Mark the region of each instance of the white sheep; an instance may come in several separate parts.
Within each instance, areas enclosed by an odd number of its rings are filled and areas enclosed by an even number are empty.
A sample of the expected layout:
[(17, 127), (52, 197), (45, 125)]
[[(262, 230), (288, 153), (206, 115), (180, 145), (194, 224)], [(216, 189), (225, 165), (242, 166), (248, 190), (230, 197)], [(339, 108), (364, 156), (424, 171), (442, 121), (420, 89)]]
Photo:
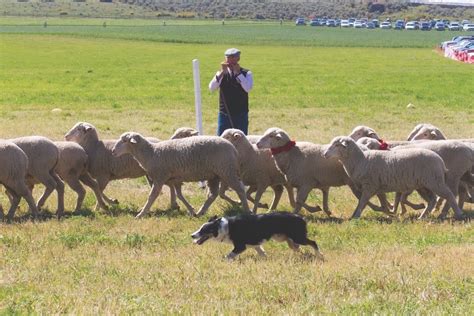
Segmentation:
[[(112, 156), (112, 150), (117, 140), (100, 140), (98, 134), (97, 130), (92, 124), (85, 122), (79, 122), (69, 131), (65, 135), (65, 140), (75, 142), (82, 146), (86, 152), (88, 157), (88, 173), (97, 181), (101, 193), (105, 201), (110, 204), (118, 204), (117, 200), (109, 198), (103, 193), (108, 183), (113, 180), (143, 177), (146, 173), (136, 160), (130, 155), (123, 155), (119, 157)], [(175, 190), (170, 190), (171, 198), (171, 208), (178, 208), (174, 194)], [(154, 138), (148, 139), (154, 142), (158, 142), (161, 140)]]
[(36, 183), (41, 183), (46, 187), (44, 192), (37, 203), (37, 209), (40, 210), (51, 193), (56, 190), (58, 194), (58, 200), (57, 215), (59, 219), (64, 213), (64, 184), (54, 169), (58, 163), (59, 155), (59, 150), (55, 144), (52, 141), (45, 137), (39, 136), (27, 136), (13, 139), (10, 140), (17, 145), (28, 156), (28, 162), (27, 183), (30, 188)]
[(192, 128), (188, 127), (179, 127), (170, 138), (171, 139), (178, 139), (195, 136), (199, 135), (199, 132), (196, 130)]
[(196, 215), (203, 215), (218, 195), (220, 181), (224, 182), (238, 194), (244, 210), (249, 212), (243, 184), (239, 179), (239, 169), (237, 151), (231, 143), (217, 136), (197, 136), (181, 139), (169, 140), (156, 143), (151, 143), (138, 133), (129, 132), (123, 134), (113, 148), (114, 155), (119, 156), (129, 153), (135, 158), (146, 171), (148, 176), (152, 179), (153, 185), (147, 202), (137, 216), (138, 218), (143, 216), (147, 213), (159, 194), (163, 185), (167, 183), (175, 184), (180, 183), (207, 180), (209, 191), (208, 198)]
[(363, 137), (367, 137), (374, 138), (380, 141), (381, 139), (375, 131), (375, 130), (369, 127), (361, 125), (362, 126), (356, 126), (353, 130), (349, 135), (354, 141), (356, 141), (361, 138)]
[[(270, 150), (257, 149), (256, 145), (251, 144), (243, 132), (237, 129), (226, 129), (221, 136), (221, 137), (231, 142), (237, 150), (240, 164), (240, 175), (244, 185), (250, 186), (247, 192), (247, 198), (254, 203), (253, 212), (256, 214), (260, 199), (267, 187), (271, 186), (274, 191), (274, 197), (269, 210), (275, 210), (283, 192), (283, 185), (287, 189), (291, 205), (294, 206), (294, 200), (292, 188), (286, 181), (284, 175), (277, 167), (275, 161), (272, 157)], [(256, 192), (255, 199), (251, 199), (250, 193)]]
[(436, 140), (445, 140), (446, 138), (439, 128), (433, 125), (425, 123), (423, 123), (415, 126), (415, 127), (409, 135), (407, 139), (408, 141), (415, 140), (425, 139)]
[(377, 193), (396, 192), (408, 192), (417, 190), (428, 203), (424, 213), (431, 212), (436, 202), (435, 194), (447, 199), (450, 205), (455, 211), (455, 219), (463, 219), (462, 212), (456, 203), (454, 196), (445, 182), (446, 166), (439, 155), (430, 150), (418, 148), (394, 151), (362, 151), (352, 138), (344, 136), (340, 136), (333, 139), (324, 153), (325, 157), (340, 160), (349, 176), (361, 192), (361, 198), (351, 218), (359, 218), (364, 208), (371, 197)]
[[(22, 197), (28, 202), (29, 209), (35, 219), (37, 217), (38, 213), (36, 205), (31, 193), (26, 184), (25, 180), (27, 176), (28, 168), (28, 157), (17, 145), (10, 141), (4, 140), (0, 140), (0, 182), (6, 189), (9, 195), (11, 204), (7, 215), (7, 219), (10, 223), (13, 220), (16, 209)], [(2, 219), (4, 215), (3, 210), (1, 211)]]
[[(302, 207), (311, 212), (316, 212), (321, 210), (320, 206), (313, 207), (306, 204), (306, 200), (308, 195), (313, 188), (319, 188), (323, 193), (323, 210), (328, 216), (332, 215), (328, 205), (330, 187), (336, 187), (344, 185), (348, 185), (353, 189), (351, 181), (345, 172), (344, 169), (337, 159), (325, 159), (322, 154), (328, 145), (320, 145), (307, 142), (294, 142), (284, 130), (275, 127), (268, 129), (257, 143), (257, 148), (270, 148), (279, 169), (285, 174), (287, 182), (293, 187), (297, 189), (294, 211), (299, 212)], [(388, 208), (384, 199), (382, 209), (388, 212)], [(359, 193), (353, 190), (354, 194), (358, 197)]]

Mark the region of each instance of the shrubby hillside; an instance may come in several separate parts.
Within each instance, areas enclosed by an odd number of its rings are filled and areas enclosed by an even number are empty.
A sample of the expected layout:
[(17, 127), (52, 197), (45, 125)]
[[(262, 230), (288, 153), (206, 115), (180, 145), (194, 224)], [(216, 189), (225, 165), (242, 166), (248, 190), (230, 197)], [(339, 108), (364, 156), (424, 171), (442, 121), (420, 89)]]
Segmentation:
[(412, 19), (426, 19), (443, 17), (457, 19), (474, 19), (474, 8), (458, 6), (422, 5), (409, 4), (406, 0), (291, 0), (243, 0), (239, 1), (231, 0), (1, 0), (0, 5), (0, 11), (3, 15), (68, 16), (107, 17), (183, 18), (238, 19), (257, 19), (261, 20), (276, 19), (291, 20), (299, 16), (308, 17), (316, 16), (321, 17), (355, 17), (384, 18), (388, 17)]

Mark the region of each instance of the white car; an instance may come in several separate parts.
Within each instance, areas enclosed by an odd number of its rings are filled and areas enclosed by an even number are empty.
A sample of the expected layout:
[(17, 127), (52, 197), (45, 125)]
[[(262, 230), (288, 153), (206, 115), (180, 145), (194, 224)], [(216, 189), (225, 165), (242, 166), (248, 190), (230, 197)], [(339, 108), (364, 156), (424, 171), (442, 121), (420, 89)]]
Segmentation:
[(466, 24), (463, 26), (463, 30), (466, 31), (474, 31), (474, 24)]
[(354, 28), (366, 28), (366, 24), (364, 22), (360, 20), (356, 20), (354, 23)]
[(418, 28), (418, 24), (417, 26), (416, 22), (408, 22), (407, 24), (406, 22), (405, 29), (408, 30), (417, 30)]
[(341, 20), (340, 26), (343, 27), (348, 28), (346, 27), (351, 27), (349, 20)]
[(460, 31), (462, 27), (459, 22), (451, 22), (448, 27), (449, 30), (452, 31)]
[(382, 22), (380, 25), (380, 29), (391, 29), (392, 27), (391, 23), (389, 22)]

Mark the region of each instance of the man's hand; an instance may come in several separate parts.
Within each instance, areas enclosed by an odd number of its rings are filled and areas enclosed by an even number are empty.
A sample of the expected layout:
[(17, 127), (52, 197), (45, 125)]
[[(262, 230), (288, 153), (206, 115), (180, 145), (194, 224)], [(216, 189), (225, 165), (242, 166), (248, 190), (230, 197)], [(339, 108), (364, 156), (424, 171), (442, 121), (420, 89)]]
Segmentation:
[(235, 75), (236, 73), (236, 75), (240, 74), (241, 70), (241, 68), (239, 64), (234, 64), (236, 65), (233, 65), (232, 69)]
[(224, 61), (224, 62), (221, 63), (221, 73), (227, 73), (228, 71), (229, 64), (228, 63)]

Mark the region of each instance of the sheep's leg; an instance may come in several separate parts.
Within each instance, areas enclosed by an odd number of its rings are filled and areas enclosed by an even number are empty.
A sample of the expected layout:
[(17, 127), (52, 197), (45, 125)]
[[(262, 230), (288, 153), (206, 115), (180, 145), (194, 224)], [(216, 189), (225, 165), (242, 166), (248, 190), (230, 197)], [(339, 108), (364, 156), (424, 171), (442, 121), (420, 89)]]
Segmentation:
[(40, 210), (43, 206), (50, 195), (56, 188), (57, 184), (55, 179), (52, 177), (50, 173), (46, 172), (46, 173), (38, 175), (36, 176), (37, 180), (45, 186), (45, 190), (41, 197), (40, 198), (37, 203), (37, 209)]
[(283, 186), (281, 185), (273, 185), (272, 188), (274, 192), (274, 197), (271, 204), (270, 209), (270, 210), (274, 210), (276, 209), (279, 202), (283, 193)]
[[(251, 203), (255, 204), (255, 199), (250, 195), (258, 190), (256, 186), (251, 186), (247, 189), (246, 196), (247, 200), (253, 202)], [(269, 209), (268, 204), (264, 203), (258, 203), (258, 207), (260, 208), (264, 208)]]
[[(169, 187), (170, 197), (170, 208), (173, 209), (179, 209), (179, 206), (177, 202), (176, 195), (176, 188), (178, 185), (176, 185), (176, 187), (174, 185), (166, 185)], [(180, 188), (181, 191), (181, 184), (179, 184)], [(148, 180), (148, 177), (147, 178)], [(150, 181), (149, 182), (150, 184)], [(152, 182), (151, 183), (152, 185)], [(184, 197), (183, 198), (184, 200)]]
[(360, 218), (362, 212), (365, 207), (370, 199), (370, 198), (374, 195), (370, 193), (365, 191), (362, 191), (361, 196), (359, 200), (356, 208), (351, 218), (351, 219), (355, 219)]
[(300, 249), (299, 245), (295, 243), (292, 239), (288, 238), (287, 237), (286, 241), (290, 249), (291, 249), (296, 252), (299, 252), (300, 250)]
[(84, 188), (81, 184), (78, 178), (74, 177), (66, 177), (68, 178), (64, 178), (64, 180), (69, 186), (72, 190), (76, 192), (77, 196), (78, 196), (76, 204), (75, 211), (76, 212), (80, 211), (83, 202), (86, 194), (86, 190)]
[(419, 189), (417, 190), (421, 197), (426, 200), (428, 204), (427, 205), (426, 207), (422, 212), (418, 219), (422, 219), (426, 215), (432, 212), (436, 203), (436, 196), (431, 190), (425, 189)]
[(467, 184), (463, 183), (460, 183), (458, 191), (459, 195), (458, 202), (458, 206), (462, 209), (463, 209), (465, 201), (469, 199), (468, 193)]
[(182, 193), (182, 185), (181, 183), (174, 185), (174, 188), (176, 191), (177, 196), (180, 201), (185, 205), (188, 210), (188, 214), (193, 217), (196, 216), (194, 208), (190, 204), (184, 197)]
[(255, 200), (253, 210), (253, 214), (257, 214), (258, 207), (261, 197), (265, 191), (265, 188), (261, 186), (260, 185), (257, 189), (255, 197)]
[(317, 212), (322, 210), (319, 206), (315, 207), (310, 206), (305, 203), (308, 195), (312, 188), (307, 186), (303, 186), (297, 189), (296, 201), (294, 211), (295, 213), (299, 213), (299, 212), (303, 206), (307, 211), (308, 211), (312, 213)]
[[(359, 200), (361, 196), (361, 191), (356, 188), (352, 183), (348, 183), (347, 185), (349, 186), (352, 192), (357, 198)], [(379, 207), (379, 206), (376, 205), (369, 201), (368, 200), (367, 204), (372, 210), (380, 212), (380, 211), (384, 211), (383, 205)]]
[(96, 198), (96, 202), (95, 211), (97, 211), (99, 207), (106, 211), (108, 210), (108, 206), (105, 204), (101, 190), (97, 181), (92, 178), (89, 173), (86, 172), (81, 175), (80, 174), (79, 180), (87, 186), (92, 189)]
[(7, 189), (11, 195), (11, 203), (10, 208), (7, 215), (7, 222), (10, 223), (13, 221), (14, 215), (16, 210), (18, 206), (20, 201), (20, 197), (17, 193), (12, 190), (7, 188)]
[(424, 203), (420, 203), (416, 204), (408, 200), (408, 194), (405, 194), (405, 196), (403, 200), (403, 204), (407, 205), (413, 209), (415, 210), (419, 210), (425, 208), (425, 204)]
[(228, 190), (229, 186), (223, 182), (221, 182), (221, 183), (218, 194), (222, 199), (228, 202), (232, 205), (234, 206), (239, 205), (239, 202), (236, 201), (226, 195), (225, 192)]
[(226, 181), (230, 188), (231, 188), (238, 194), (242, 207), (244, 211), (250, 213), (250, 210), (248, 205), (246, 196), (245, 192), (245, 188), (242, 182), (236, 177), (229, 177)]
[[(442, 205), (445, 200), (443, 198), (439, 197), (438, 196), (436, 203), (434, 210), (435, 209), (437, 211), (439, 211)], [(446, 202), (445, 204), (447, 204)]]
[(294, 195), (293, 187), (288, 183), (287, 183), (284, 185), (287, 191), (290, 204), (292, 208), (295, 208), (296, 204), (295, 200)]
[(331, 211), (329, 209), (328, 203), (329, 199), (329, 188), (323, 188), (321, 190), (323, 194), (323, 210), (329, 218), (332, 214)]
[[(400, 204), (400, 200), (401, 200), (402, 193), (398, 192), (396, 192), (394, 202), (392, 209), (392, 211), (395, 215), (396, 214), (398, 209), (398, 205)], [(402, 210), (401, 215), (403, 215), (404, 214), (406, 210), (402, 203)]]
[(109, 177), (107, 176), (103, 176), (96, 178), (96, 179), (98, 183), (101, 194), (101, 195), (106, 202), (111, 205), (115, 205), (119, 204), (119, 201), (116, 199), (109, 198), (105, 193), (105, 189), (109, 182)]
[(58, 204), (56, 216), (57, 216), (59, 220), (64, 214), (64, 184), (58, 175), (54, 172), (52, 172), (51, 175), (52, 176), (56, 183), (56, 189), (58, 196)]
[(197, 213), (196, 216), (200, 216), (205, 214), (212, 203), (214, 202), (218, 195), (219, 187), (219, 180), (220, 179), (216, 178), (208, 181), (207, 185), (208, 187), (208, 197), (204, 204), (201, 207)]
[(452, 207), (455, 213), (455, 217), (458, 221), (463, 219), (463, 213), (461, 209), (456, 202), (455, 198), (458, 194), (459, 183), (459, 179), (446, 179), (446, 185), (440, 189), (438, 195), (443, 198), (447, 200), (441, 212), (439, 218), (443, 219), (445, 218), (450, 207)]
[(163, 185), (164, 184), (156, 181), (154, 181), (148, 199), (146, 203), (142, 209), (136, 217), (137, 218), (141, 218), (146, 215), (154, 202), (158, 196), (162, 188)]

